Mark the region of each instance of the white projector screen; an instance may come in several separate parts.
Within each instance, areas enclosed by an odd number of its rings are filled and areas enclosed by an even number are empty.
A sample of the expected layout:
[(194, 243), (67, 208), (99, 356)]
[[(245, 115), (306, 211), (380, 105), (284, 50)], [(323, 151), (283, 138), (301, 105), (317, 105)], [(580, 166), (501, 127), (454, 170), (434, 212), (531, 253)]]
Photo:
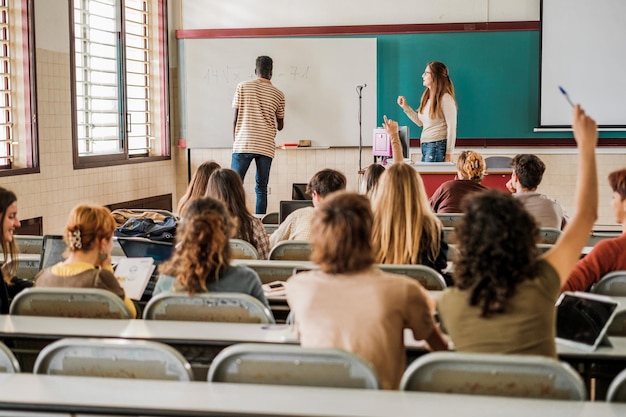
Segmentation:
[(542, 0), (541, 25), (540, 127), (562, 127), (571, 125), (571, 107), (559, 90), (559, 85), (564, 88), (573, 102), (578, 103), (592, 116), (601, 127), (626, 128), (626, 0)]

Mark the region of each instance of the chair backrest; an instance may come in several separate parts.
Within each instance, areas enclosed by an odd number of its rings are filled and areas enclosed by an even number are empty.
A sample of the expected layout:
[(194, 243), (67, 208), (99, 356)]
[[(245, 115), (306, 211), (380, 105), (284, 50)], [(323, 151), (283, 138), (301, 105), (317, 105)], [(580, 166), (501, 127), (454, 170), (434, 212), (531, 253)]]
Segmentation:
[[(41, 255), (29, 253), (25, 254), (21, 253), (17, 253), (17, 258), (10, 259), (6, 264), (8, 266), (14, 263), (18, 264), (15, 276), (20, 278), (33, 280), (36, 275), (40, 272), (40, 259)], [(4, 258), (1, 255), (0, 258)]]
[(626, 310), (618, 310), (615, 314), (612, 320), (607, 329), (607, 336), (615, 336), (626, 337)]
[(65, 317), (97, 318), (118, 319), (128, 319), (132, 318), (131, 314), (120, 297), (107, 290), (94, 288), (57, 288), (35, 287), (23, 290), (14, 298), (10, 306), (10, 314), (16, 315)]
[(554, 247), (554, 245), (553, 244), (543, 243), (539, 243), (536, 245), (539, 252), (539, 254), (543, 254)]
[(463, 217), (463, 213), (436, 213), (436, 216), (441, 222), (444, 227), (454, 227), (459, 220)]
[(20, 372), (20, 367), (19, 363), (17, 359), (13, 353), (4, 343), (0, 342), (0, 373), (16, 373)]
[(214, 359), (209, 369), (208, 382), (219, 382), (308, 386), (379, 389), (379, 382), (375, 370), (366, 362), (355, 354), (338, 349), (315, 349), (292, 345), (256, 344), (247, 344), (243, 343), (230, 346), (221, 351)]
[(614, 296), (626, 296), (626, 270), (621, 270), (608, 273), (601, 278), (597, 283), (592, 286), (591, 291), (592, 292), (599, 294)]
[(511, 162), (512, 158), (507, 156), (490, 156), (485, 158), (485, 164), (487, 169), (507, 168), (511, 168)]
[(41, 254), (42, 249), (43, 245), (43, 236), (33, 235), (15, 235), (14, 239), (17, 245), (18, 253), (23, 254)]
[(168, 345), (158, 342), (141, 340), (115, 339), (66, 338), (58, 340), (45, 347), (38, 355), (32, 373), (39, 374), (106, 377), (121, 378), (171, 380), (191, 381), (193, 377), (190, 364), (180, 353)]
[(422, 286), (428, 290), (442, 290), (447, 287), (446, 283), (442, 275), (432, 268), (424, 265), (396, 264), (378, 264), (377, 266), (382, 270), (386, 272), (395, 273), (405, 275), (411, 278), (418, 280)]
[(540, 232), (539, 243), (546, 244), (555, 244), (557, 240), (561, 234), (561, 230), (555, 228), (541, 227)]
[(444, 226), (442, 229), (444, 235), (444, 239), (449, 245), (452, 244), (458, 244), (457, 240), (456, 231), (455, 227), (448, 226)]
[(247, 294), (222, 292), (216, 293), (202, 293), (191, 296), (185, 293), (176, 293), (166, 292), (153, 297), (146, 305), (143, 312), (143, 318), (150, 320), (202, 321), (219, 322), (266, 323), (274, 323), (273, 315), (259, 300)]
[(311, 269), (316, 268), (316, 265), (308, 261), (301, 261), (261, 260), (234, 260), (233, 265), (244, 265), (254, 270), (258, 275), (261, 280), (262, 284), (267, 284), (276, 281), (285, 281), (293, 275), (295, 269)]
[(401, 389), (428, 392), (498, 396), (553, 399), (585, 401), (586, 397), (586, 389), (581, 376), (567, 364), (550, 358), (530, 355), (515, 355), (445, 352), (436, 352), (426, 354), (411, 363), (404, 373), (401, 382)]
[(255, 247), (250, 243), (244, 240), (231, 238), (230, 241), (231, 254), (233, 259), (259, 259), (258, 253)]
[(269, 260), (288, 260), (309, 261), (312, 249), (311, 243), (309, 241), (295, 240), (285, 240), (277, 243), (271, 250), (268, 256)]
[(279, 213), (277, 212), (269, 212), (271, 213), (267, 213), (261, 218), (261, 222), (264, 224), (270, 224), (274, 225), (279, 223)]
[(609, 402), (617, 402), (626, 403), (626, 368), (614, 377), (608, 388), (606, 399)]

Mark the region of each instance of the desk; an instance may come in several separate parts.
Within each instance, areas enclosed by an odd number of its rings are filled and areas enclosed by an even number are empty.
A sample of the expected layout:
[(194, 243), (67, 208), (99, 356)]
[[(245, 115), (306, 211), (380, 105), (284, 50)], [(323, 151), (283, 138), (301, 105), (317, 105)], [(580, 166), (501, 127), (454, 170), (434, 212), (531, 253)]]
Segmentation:
[[(417, 163), (410, 165), (419, 172), (423, 180), (427, 195), (430, 197), (434, 192), (443, 182), (456, 179), (457, 170), (455, 164), (447, 162), (439, 163)], [(509, 168), (496, 168), (488, 170), (481, 183), (486, 187), (496, 189), (503, 191), (507, 191), (506, 184), (510, 178), (512, 170)]]
[(37, 354), (46, 345), (56, 340), (67, 337), (100, 338), (121, 338), (158, 341), (170, 345), (182, 353), (192, 365), (196, 379), (206, 379), (206, 372), (215, 355), (225, 347), (237, 343), (299, 343), (293, 329), (286, 325), (269, 325), (237, 323), (194, 322), (172, 321), (158, 321), (137, 319), (123, 320), (18, 316), (0, 315), (0, 338), (13, 345), (12, 349), (18, 358), (23, 371), (31, 371)]
[(599, 402), (585, 402), (510, 398), (394, 391), (386, 391), (244, 384), (142, 380), (23, 374), (0, 374), (0, 410), (68, 411), (75, 413), (83, 413), (166, 416), (213, 416), (220, 415), (255, 416), (264, 415), (326, 417), (383, 416), (399, 417), (421, 415), (429, 416), (442, 415), (449, 416), (482, 417), (489, 415), (505, 415), (511, 417), (544, 416), (559, 417), (602, 417), (626, 415), (626, 404)]

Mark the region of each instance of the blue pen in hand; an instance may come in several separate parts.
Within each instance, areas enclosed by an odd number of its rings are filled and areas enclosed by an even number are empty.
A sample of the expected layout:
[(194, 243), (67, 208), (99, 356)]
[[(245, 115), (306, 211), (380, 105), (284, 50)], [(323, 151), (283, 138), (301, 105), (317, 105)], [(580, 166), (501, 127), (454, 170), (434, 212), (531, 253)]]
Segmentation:
[(574, 103), (572, 101), (565, 90), (564, 91), (563, 87), (559, 86), (559, 88), (560, 92), (561, 92), (572, 107), (575, 107)]

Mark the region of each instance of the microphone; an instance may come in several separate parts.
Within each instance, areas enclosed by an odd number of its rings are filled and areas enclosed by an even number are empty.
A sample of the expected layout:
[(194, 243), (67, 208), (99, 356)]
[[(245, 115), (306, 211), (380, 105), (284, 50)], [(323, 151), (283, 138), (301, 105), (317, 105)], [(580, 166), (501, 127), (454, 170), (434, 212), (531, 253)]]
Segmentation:
[(362, 89), (365, 87), (367, 87), (367, 84), (365, 83), (362, 85), (358, 85), (356, 86), (357, 88)]

